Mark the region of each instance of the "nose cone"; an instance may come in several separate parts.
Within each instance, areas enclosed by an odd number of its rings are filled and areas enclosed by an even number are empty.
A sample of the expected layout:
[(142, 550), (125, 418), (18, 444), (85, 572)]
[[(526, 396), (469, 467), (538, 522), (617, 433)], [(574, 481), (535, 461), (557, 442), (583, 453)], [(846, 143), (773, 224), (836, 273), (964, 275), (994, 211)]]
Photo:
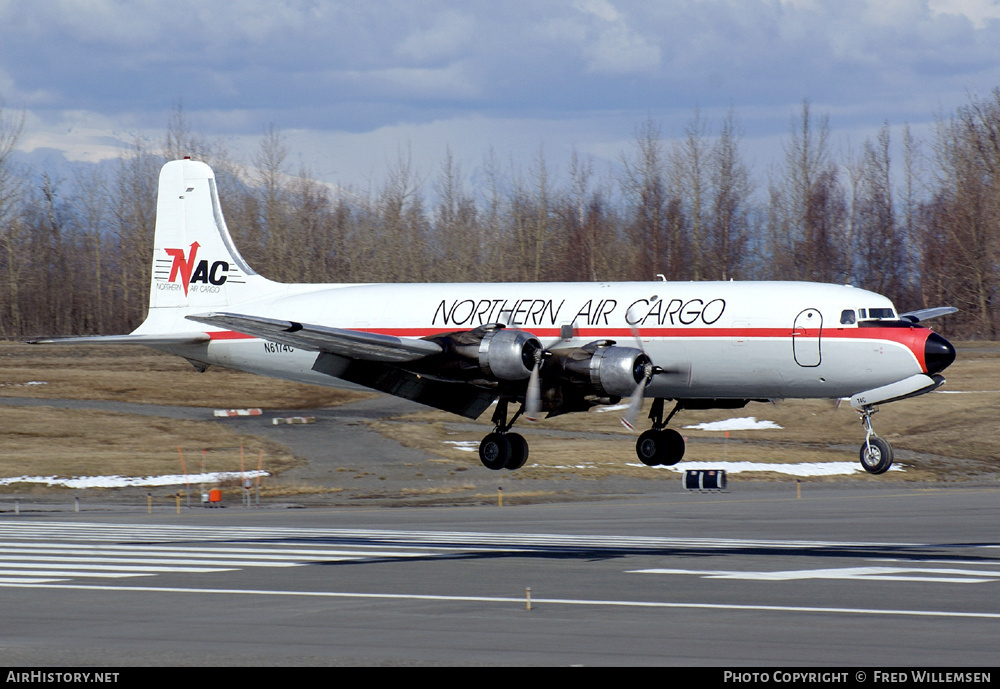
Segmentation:
[(953, 345), (944, 338), (936, 333), (932, 332), (928, 337), (925, 344), (925, 363), (928, 374), (935, 374), (940, 372), (952, 364), (956, 356), (956, 351)]

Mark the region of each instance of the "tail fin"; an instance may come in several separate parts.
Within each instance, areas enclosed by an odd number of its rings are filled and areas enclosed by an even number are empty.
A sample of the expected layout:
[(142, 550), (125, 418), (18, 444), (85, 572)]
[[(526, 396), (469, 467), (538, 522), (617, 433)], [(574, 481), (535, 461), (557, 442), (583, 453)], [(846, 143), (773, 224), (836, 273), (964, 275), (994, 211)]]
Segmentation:
[(274, 284), (254, 272), (243, 259), (235, 247), (222, 214), (213, 169), (201, 162), (185, 159), (165, 163), (159, 176), (153, 262), (149, 302), (149, 319), (160, 309), (214, 309), (261, 296)]
[(130, 335), (47, 338), (32, 341), (39, 344), (140, 344), (154, 346), (204, 343), (210, 337), (184, 318), (188, 315), (211, 311), (259, 298), (286, 288), (255, 273), (242, 258), (235, 247), (222, 214), (213, 171), (207, 164), (187, 159), (166, 162), (159, 175), (153, 260), (148, 312), (145, 321)]

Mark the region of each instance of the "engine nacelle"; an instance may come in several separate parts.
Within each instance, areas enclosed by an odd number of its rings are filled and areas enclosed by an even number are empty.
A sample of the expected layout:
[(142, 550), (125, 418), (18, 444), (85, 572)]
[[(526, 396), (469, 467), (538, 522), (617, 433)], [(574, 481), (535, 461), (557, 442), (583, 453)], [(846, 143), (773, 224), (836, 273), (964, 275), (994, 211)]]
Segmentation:
[(517, 381), (529, 378), (539, 352), (543, 348), (537, 338), (528, 332), (516, 329), (508, 329), (498, 324), (487, 324), (474, 329), (445, 333), (425, 338), (442, 346), (443, 355), (432, 360), (421, 370), (417, 365), (413, 370), (442, 379), (469, 381), (474, 380)]
[(637, 385), (644, 380), (647, 366), (651, 364), (649, 357), (638, 348), (613, 346), (613, 341), (599, 341), (569, 352), (561, 353), (561, 366), (567, 377), (572, 383), (583, 386), (601, 395), (616, 397), (626, 397), (632, 395)]
[(497, 329), (488, 331), (479, 343), (478, 356), (480, 368), (486, 375), (499, 380), (521, 380), (529, 378), (535, 365), (537, 353), (543, 348), (538, 339), (526, 331), (515, 329)]

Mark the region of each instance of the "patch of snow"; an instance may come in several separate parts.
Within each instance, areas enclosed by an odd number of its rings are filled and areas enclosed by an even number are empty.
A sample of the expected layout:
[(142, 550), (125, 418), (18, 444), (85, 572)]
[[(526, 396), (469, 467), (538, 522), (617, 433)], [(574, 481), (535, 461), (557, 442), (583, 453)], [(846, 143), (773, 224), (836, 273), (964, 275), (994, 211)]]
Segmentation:
[(708, 422), (695, 425), (683, 426), (687, 429), (710, 431), (760, 430), (763, 429), (781, 429), (782, 427), (774, 422), (766, 420), (759, 421), (754, 417), (744, 417), (740, 418), (735, 418), (714, 422)]
[(270, 475), (265, 471), (248, 471), (243, 473), (237, 472), (209, 472), (185, 476), (181, 474), (142, 477), (103, 476), (75, 477), (71, 478), (52, 476), (45, 477), (37, 476), (27, 476), (0, 478), (0, 486), (18, 483), (35, 483), (72, 488), (110, 488), (144, 486), (159, 486), (210, 483), (218, 483), (224, 480), (261, 477)]
[[(859, 462), (838, 461), (833, 462), (795, 463), (737, 462), (681, 462), (671, 467), (659, 467), (679, 473), (689, 470), (723, 470), (728, 473), (767, 472), (806, 477), (821, 476), (847, 475), (865, 472)], [(902, 466), (896, 464), (891, 467), (889, 471), (903, 471)], [(645, 466), (637, 463), (633, 466)]]
[(444, 441), (445, 443), (454, 445), (456, 449), (469, 452), (478, 452), (480, 443), (476, 441)]
[(616, 405), (604, 406), (595, 408), (594, 411), (598, 413), (618, 411), (625, 410), (629, 408), (629, 404), (625, 403)]

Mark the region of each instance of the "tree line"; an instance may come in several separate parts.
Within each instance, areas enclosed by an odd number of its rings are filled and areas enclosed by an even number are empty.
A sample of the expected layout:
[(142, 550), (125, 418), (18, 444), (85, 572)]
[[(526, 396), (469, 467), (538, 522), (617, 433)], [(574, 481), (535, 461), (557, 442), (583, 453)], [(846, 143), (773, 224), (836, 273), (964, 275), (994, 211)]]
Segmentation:
[(290, 170), (289, 151), (279, 130), (269, 128), (247, 165), (235, 161), (222, 146), (192, 132), (179, 105), (171, 116), (163, 145), (157, 150), (138, 137), (111, 169), (81, 165), (65, 180), (19, 168), (11, 159), (23, 129), (24, 115), (0, 108), (0, 338), (20, 338), (44, 334), (127, 333), (143, 319), (147, 302), (158, 171), (164, 161), (189, 155), (214, 167), (227, 224), (241, 253), (258, 272), (275, 280), (293, 282), (470, 282), (651, 280), (662, 274), (668, 280), (804, 280), (850, 284), (887, 295), (903, 310), (950, 304), (962, 310), (937, 324), (953, 336), (996, 340), (1000, 279), (1000, 87), (985, 98), (974, 98), (935, 125), (932, 141), (919, 141), (903, 126), (901, 146), (894, 146), (888, 124), (857, 150), (834, 155), (827, 119), (805, 102), (793, 118), (779, 164), (761, 176), (745, 157), (740, 123), (732, 111), (715, 128), (696, 110), (679, 140), (665, 141), (655, 120), (643, 121), (614, 165), (598, 170), (594, 159), (574, 153), (562, 175), (552, 174), (542, 149), (523, 167), (487, 151), (474, 188), (448, 150), (435, 172), (421, 173), (403, 151), (381, 180), (356, 187), (336, 187), (314, 180), (306, 169)]

